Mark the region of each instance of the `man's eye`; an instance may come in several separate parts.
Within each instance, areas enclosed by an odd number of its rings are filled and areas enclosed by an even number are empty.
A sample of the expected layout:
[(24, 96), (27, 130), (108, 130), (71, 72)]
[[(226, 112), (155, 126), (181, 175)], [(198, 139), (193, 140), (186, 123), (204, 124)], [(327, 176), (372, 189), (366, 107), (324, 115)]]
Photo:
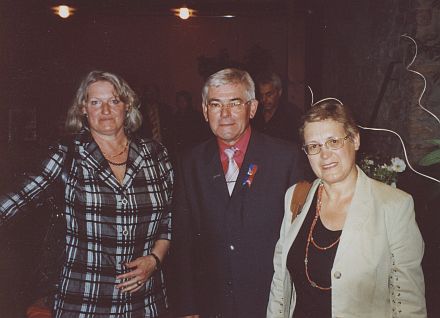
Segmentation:
[(97, 105), (99, 105), (99, 101), (97, 100), (91, 100), (89, 103), (94, 106)]
[(118, 99), (114, 99), (110, 102), (114, 105), (120, 104), (119, 103), (120, 101)]
[(230, 107), (239, 107), (241, 105), (241, 101), (234, 101), (230, 102)]
[(221, 106), (221, 104), (219, 103), (210, 103), (209, 106), (213, 108), (220, 108)]
[(336, 139), (331, 139), (327, 141), (329, 142), (327, 143), (334, 145), (338, 144), (339, 141)]

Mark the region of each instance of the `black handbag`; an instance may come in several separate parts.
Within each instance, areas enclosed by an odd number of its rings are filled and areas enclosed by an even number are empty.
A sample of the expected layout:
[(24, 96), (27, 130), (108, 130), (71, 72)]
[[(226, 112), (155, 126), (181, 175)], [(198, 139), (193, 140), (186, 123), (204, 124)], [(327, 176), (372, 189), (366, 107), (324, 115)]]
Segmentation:
[(40, 199), (37, 204), (38, 208), (42, 210), (50, 211), (49, 221), (47, 227), (40, 249), (39, 258), (35, 270), (35, 281), (32, 289), (33, 299), (43, 299), (47, 306), (52, 308), (55, 294), (58, 289), (59, 280), (62, 268), (65, 261), (66, 235), (65, 200), (65, 190), (67, 183), (68, 177), (72, 167), (74, 147), (73, 142), (67, 143), (67, 152), (62, 171), (57, 179)]

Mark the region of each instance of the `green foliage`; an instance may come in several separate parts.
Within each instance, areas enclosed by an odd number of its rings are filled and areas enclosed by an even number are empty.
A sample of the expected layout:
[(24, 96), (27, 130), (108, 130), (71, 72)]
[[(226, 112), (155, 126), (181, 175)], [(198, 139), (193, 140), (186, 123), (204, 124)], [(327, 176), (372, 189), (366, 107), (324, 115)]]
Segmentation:
[(395, 157), (390, 159), (381, 157), (377, 155), (364, 155), (358, 163), (361, 169), (370, 177), (377, 180), (388, 184), (394, 186), (396, 186), (398, 174), (404, 171), (406, 167), (405, 163), (401, 158)]
[(438, 146), (438, 148), (427, 154), (419, 161), (419, 164), (423, 166), (428, 166), (440, 163), (440, 139), (431, 139), (433, 140), (428, 140), (428, 142)]

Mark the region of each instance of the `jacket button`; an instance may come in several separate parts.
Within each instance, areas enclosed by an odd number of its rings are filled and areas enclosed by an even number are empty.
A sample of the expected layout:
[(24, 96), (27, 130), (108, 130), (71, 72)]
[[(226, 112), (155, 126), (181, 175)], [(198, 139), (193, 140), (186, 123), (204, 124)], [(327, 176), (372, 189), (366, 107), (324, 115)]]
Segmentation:
[(342, 274), (338, 271), (337, 270), (334, 274), (334, 278), (339, 279), (341, 278)]
[(231, 251), (234, 251), (235, 249), (234, 245), (230, 245), (229, 248)]

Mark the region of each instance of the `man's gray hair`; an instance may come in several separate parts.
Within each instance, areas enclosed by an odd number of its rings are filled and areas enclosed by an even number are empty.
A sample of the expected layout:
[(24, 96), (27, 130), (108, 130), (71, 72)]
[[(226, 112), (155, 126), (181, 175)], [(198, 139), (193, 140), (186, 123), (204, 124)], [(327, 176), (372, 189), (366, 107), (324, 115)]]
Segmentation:
[(233, 68), (227, 68), (210, 75), (206, 81), (202, 90), (202, 101), (203, 105), (207, 105), (208, 91), (210, 87), (217, 87), (229, 84), (241, 84), (244, 86), (245, 90), (248, 100), (255, 99), (255, 85), (251, 77), (248, 72), (239, 69)]
[(282, 83), (281, 79), (278, 74), (277, 74), (273, 72), (268, 72), (270, 73), (263, 73), (258, 75), (257, 77), (257, 81), (258, 85), (268, 84), (272, 84), (276, 89), (281, 90), (282, 88)]

